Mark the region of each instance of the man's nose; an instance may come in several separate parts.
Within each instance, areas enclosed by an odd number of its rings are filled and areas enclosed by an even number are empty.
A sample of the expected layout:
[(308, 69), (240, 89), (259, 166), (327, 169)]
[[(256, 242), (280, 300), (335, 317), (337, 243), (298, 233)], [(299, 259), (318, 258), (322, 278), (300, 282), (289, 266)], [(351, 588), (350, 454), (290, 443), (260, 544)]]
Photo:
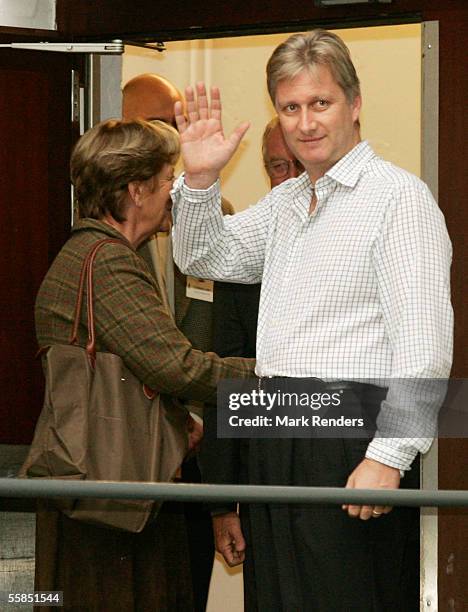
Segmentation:
[(310, 132), (316, 130), (317, 126), (315, 115), (311, 109), (306, 108), (301, 110), (299, 121), (299, 129), (304, 132)]

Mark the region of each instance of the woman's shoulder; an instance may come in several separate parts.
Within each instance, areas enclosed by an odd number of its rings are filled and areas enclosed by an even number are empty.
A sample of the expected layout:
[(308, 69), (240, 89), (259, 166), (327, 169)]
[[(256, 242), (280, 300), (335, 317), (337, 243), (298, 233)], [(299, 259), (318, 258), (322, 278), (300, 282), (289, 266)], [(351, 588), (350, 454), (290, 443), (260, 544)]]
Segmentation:
[(106, 239), (121, 240), (119, 242), (104, 244), (96, 254), (93, 264), (93, 273), (95, 277), (104, 276), (111, 282), (115, 274), (122, 268), (128, 271), (144, 269), (144, 263), (131, 246), (120, 233), (103, 223), (92, 219), (85, 219), (78, 222), (73, 226), (71, 235), (54, 260), (45, 277), (38, 295), (38, 301), (42, 303), (44, 294), (48, 300), (53, 293), (56, 300), (69, 293), (76, 292), (85, 258), (99, 241)]
[[(119, 248), (121, 253), (135, 250), (124, 236), (116, 229), (105, 222), (93, 219), (83, 219), (78, 221), (73, 225), (70, 238), (66, 245), (79, 253), (85, 252), (87, 254), (96, 243), (106, 240), (113, 246), (114, 245)], [(102, 246), (101, 251), (105, 249), (108, 253), (107, 245)]]
[(114, 267), (119, 263), (119, 267), (127, 265), (128, 268), (145, 269), (145, 266), (135, 249), (121, 233), (111, 226), (101, 221), (90, 219), (79, 220), (73, 227), (71, 236), (59, 255), (64, 261), (73, 262), (73, 265), (82, 264), (86, 256), (101, 242), (94, 258), (93, 268), (97, 271), (102, 267)]

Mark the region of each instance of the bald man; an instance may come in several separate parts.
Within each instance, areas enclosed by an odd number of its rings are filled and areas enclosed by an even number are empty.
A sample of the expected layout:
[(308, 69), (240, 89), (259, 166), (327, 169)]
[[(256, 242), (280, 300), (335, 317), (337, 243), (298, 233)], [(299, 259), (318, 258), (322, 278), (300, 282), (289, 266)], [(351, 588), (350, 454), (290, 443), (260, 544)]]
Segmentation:
[(176, 101), (181, 101), (182, 97), (179, 91), (175, 88), (173, 84), (163, 77), (152, 73), (147, 73), (136, 76), (126, 83), (122, 91), (123, 96), (122, 103), (122, 115), (125, 120), (129, 120), (137, 118), (143, 118), (147, 120), (160, 120), (175, 126), (174, 105)]
[[(210, 302), (187, 297), (187, 277), (173, 264), (169, 238), (159, 235), (142, 246), (139, 251), (157, 276), (163, 276), (177, 326), (190, 341), (195, 348), (204, 351), (212, 351), (212, 306)], [(126, 83), (122, 91), (122, 115), (125, 120), (140, 118), (148, 120), (160, 120), (175, 126), (174, 103), (182, 99), (179, 91), (164, 77), (151, 73), (136, 76)], [(190, 556), (195, 612), (205, 612), (214, 555), (214, 543), (210, 516), (201, 503), (184, 504)], [(192, 457), (182, 465), (182, 481), (187, 482), (200, 482), (200, 474), (196, 459)], [(202, 435), (202, 427), (193, 421), (190, 437), (191, 448), (197, 445)], [(195, 407), (190, 404), (189, 410), (202, 410), (202, 405)]]

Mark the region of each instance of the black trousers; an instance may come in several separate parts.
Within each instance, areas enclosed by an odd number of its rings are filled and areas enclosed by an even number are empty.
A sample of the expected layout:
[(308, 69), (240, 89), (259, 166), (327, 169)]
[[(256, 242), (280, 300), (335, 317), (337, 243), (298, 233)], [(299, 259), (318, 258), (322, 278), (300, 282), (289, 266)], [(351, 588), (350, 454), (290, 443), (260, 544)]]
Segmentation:
[[(411, 612), (419, 610), (419, 508), (395, 508), (387, 515), (367, 521), (350, 518), (338, 505), (250, 504), (241, 507), (242, 528), (247, 541), (246, 560), (244, 566), (245, 611), (253, 612)], [(240, 442), (241, 480), (250, 484), (344, 487), (349, 475), (365, 456), (369, 439), (252, 439)], [(417, 461), (401, 481), (401, 487), (414, 488), (419, 487), (419, 469)], [(360, 387), (359, 392), (368, 391), (377, 405), (386, 394), (384, 389)], [(356, 393), (351, 400), (356, 402)]]

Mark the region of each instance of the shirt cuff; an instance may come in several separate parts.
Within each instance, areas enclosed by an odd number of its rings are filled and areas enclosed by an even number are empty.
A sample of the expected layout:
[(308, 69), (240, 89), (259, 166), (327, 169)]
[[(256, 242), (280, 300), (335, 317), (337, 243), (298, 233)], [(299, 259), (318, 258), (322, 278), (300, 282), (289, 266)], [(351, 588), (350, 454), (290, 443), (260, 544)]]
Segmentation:
[(176, 180), (170, 194), (174, 193), (183, 192), (185, 198), (196, 201), (206, 201), (208, 196), (210, 200), (213, 194), (217, 196), (220, 192), (220, 179), (218, 178), (211, 186), (206, 189), (196, 189), (188, 187), (185, 183), (185, 176), (183, 172)]
[(414, 448), (401, 448), (395, 446), (395, 442), (391, 439), (378, 438), (374, 438), (368, 446), (366, 453), (366, 458), (372, 459), (389, 466), (400, 470), (400, 473), (411, 469), (411, 465), (418, 453), (418, 450)]
[[(219, 179), (207, 189), (193, 189), (185, 185), (183, 172), (176, 180), (170, 194), (173, 203), (172, 214), (174, 222), (173, 231), (173, 238), (176, 234), (176, 226), (178, 222), (179, 214), (179, 210), (184, 208), (188, 203), (186, 210), (192, 215), (190, 218), (199, 214), (205, 215), (207, 211), (221, 209), (221, 200), (220, 181)], [(195, 208), (193, 204), (197, 205)]]

